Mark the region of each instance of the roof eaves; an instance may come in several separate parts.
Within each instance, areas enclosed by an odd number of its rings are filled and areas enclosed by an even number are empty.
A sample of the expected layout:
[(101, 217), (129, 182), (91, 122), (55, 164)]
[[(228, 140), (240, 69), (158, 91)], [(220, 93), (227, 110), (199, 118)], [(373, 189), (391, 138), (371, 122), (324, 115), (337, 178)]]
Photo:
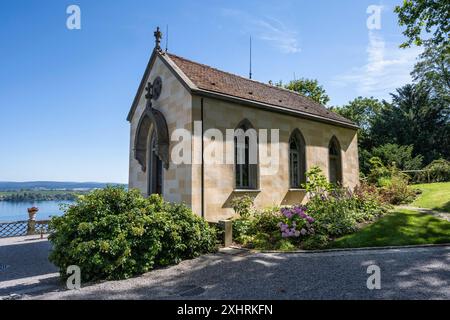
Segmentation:
[(160, 56), (165, 64), (169, 68), (185, 87), (188, 91), (198, 89), (194, 82), (187, 76), (185, 74), (176, 64), (170, 57), (168, 54), (164, 53), (160, 53)]
[(228, 100), (234, 102), (238, 102), (249, 105), (262, 107), (268, 110), (268, 111), (277, 112), (300, 116), (300, 117), (322, 122), (336, 125), (357, 130), (360, 127), (353, 123), (341, 121), (305, 112), (299, 110), (295, 110), (291, 108), (283, 107), (257, 101), (234, 96), (213, 91), (202, 89), (195, 89), (191, 92), (198, 95), (215, 98), (224, 100)]

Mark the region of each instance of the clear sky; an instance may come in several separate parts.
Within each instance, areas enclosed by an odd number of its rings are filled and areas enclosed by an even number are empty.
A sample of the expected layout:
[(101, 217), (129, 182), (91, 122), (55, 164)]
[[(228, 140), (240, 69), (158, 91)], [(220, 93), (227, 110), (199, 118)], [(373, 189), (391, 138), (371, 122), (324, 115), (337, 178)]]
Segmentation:
[[(0, 18), (0, 181), (50, 180), (75, 181), (128, 182), (129, 127), (126, 117), (154, 44), (153, 31), (158, 24), (164, 32), (168, 23), (170, 31), (169, 52), (243, 76), (248, 76), (249, 36), (253, 36), (253, 78), (265, 82), (305, 77), (318, 79), (331, 97), (330, 105), (341, 105), (360, 95), (387, 98), (394, 89), (410, 81), (409, 73), (418, 53), (417, 49), (402, 50), (397, 47), (404, 40), (392, 8), (402, 0), (370, 1), (361, 0), (271, 1), (211, 1), (88, 0), (82, 1), (66, 0), (32, 1), (18, 0), (1, 2)], [(366, 12), (369, 5), (383, 5), (380, 30), (368, 30), (365, 22), (369, 16)], [(74, 4), (81, 8), (81, 30), (70, 30), (66, 28), (67, 7)]]

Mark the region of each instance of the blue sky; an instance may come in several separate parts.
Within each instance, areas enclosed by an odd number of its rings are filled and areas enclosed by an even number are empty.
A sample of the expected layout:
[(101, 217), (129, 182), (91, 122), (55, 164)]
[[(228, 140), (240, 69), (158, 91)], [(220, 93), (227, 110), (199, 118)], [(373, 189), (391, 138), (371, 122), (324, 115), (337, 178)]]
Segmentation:
[[(157, 25), (170, 28), (169, 51), (187, 58), (244, 76), (248, 75), (248, 56), (249, 36), (253, 36), (253, 79), (265, 82), (270, 80), (287, 82), (295, 77), (317, 78), (331, 97), (330, 105), (341, 105), (360, 95), (387, 98), (394, 89), (410, 81), (409, 73), (419, 52), (416, 48), (405, 50), (397, 49), (403, 38), (392, 8), (401, 1), (328, 0), (308, 1), (233, 1), (146, 1), (142, 0), (114, 1), (32, 1), (18, 0), (2, 2), (0, 13), (0, 138), (0, 181), (14, 181), (37, 180), (127, 182), (128, 174), (129, 126), (125, 119), (154, 44), (153, 31)], [(76, 3), (81, 9), (81, 30), (67, 30), (66, 25), (66, 7)], [(366, 12), (368, 5), (382, 5), (381, 29), (369, 31), (366, 25), (367, 16)]]

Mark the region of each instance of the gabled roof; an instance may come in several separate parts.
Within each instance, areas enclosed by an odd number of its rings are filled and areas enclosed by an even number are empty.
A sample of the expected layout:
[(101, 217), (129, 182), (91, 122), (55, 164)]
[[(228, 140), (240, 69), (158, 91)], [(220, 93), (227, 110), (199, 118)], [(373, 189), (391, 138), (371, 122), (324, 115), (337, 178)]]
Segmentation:
[[(252, 80), (243, 77), (219, 70), (203, 64), (197, 63), (170, 53), (154, 51), (151, 58), (142, 82), (148, 77), (149, 69), (155, 55), (159, 55), (166, 64), (175, 74), (188, 90), (193, 94), (197, 94), (209, 96), (213, 96), (219, 99), (226, 99), (256, 105), (273, 111), (293, 113), (303, 117), (336, 124), (341, 126), (358, 128), (353, 122), (335, 113), (313, 100), (293, 91)], [(141, 84), (130, 112), (129, 119), (133, 112), (144, 87), (146, 83)]]

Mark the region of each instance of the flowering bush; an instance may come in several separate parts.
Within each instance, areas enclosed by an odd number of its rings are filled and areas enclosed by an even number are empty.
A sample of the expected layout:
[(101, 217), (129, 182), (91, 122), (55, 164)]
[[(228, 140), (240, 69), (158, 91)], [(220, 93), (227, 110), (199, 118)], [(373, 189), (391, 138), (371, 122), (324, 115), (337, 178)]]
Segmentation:
[(304, 236), (314, 234), (314, 229), (312, 225), (314, 223), (315, 219), (310, 216), (306, 214), (307, 209), (306, 206), (300, 206), (295, 206), (291, 208), (282, 208), (281, 212), (285, 219), (278, 224), (280, 228), (281, 232), (281, 236), (284, 238), (297, 237)]
[[(314, 167), (307, 173), (308, 181), (306, 185), (310, 199), (307, 205), (296, 205), (291, 207), (273, 208), (261, 211), (253, 209), (251, 214), (242, 216), (234, 221), (233, 230), (236, 241), (246, 246), (264, 250), (268, 249), (285, 250), (292, 250), (300, 247), (306, 249), (325, 248), (333, 238), (354, 232), (358, 229), (360, 223), (370, 222), (387, 212), (388, 207), (381, 202), (381, 196), (377, 187), (365, 184), (357, 187), (352, 191), (346, 188), (330, 187), (319, 167)], [(243, 207), (253, 207), (247, 204)]]

